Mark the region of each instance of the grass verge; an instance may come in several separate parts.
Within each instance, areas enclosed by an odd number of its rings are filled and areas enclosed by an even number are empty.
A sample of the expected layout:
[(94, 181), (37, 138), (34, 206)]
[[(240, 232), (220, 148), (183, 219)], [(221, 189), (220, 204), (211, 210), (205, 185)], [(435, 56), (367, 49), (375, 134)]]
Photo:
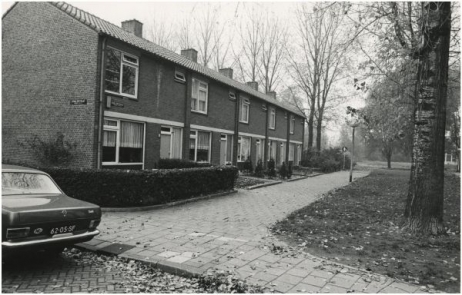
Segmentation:
[(310, 253), (346, 264), (382, 274), (446, 292), (460, 293), (460, 178), (453, 175), (446, 176), (445, 181), (444, 220), (448, 235), (437, 237), (418, 237), (402, 231), (401, 227), (404, 221), (403, 215), (408, 187), (409, 171), (399, 170), (375, 170), (367, 177), (358, 180), (346, 187), (332, 191), (316, 202), (291, 214), (272, 228), (273, 233), (293, 246), (299, 247)]

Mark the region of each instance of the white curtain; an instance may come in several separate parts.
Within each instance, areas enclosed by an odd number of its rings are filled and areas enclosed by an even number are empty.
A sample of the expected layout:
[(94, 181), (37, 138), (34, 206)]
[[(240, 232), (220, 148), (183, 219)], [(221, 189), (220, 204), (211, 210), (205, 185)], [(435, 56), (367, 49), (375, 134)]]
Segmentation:
[(210, 142), (209, 138), (210, 134), (209, 133), (199, 132), (198, 131), (197, 145), (197, 149), (205, 150), (209, 150), (209, 146)]
[(103, 146), (108, 147), (115, 147), (116, 145), (116, 132), (114, 131), (104, 131), (103, 140)]
[(138, 123), (126, 122), (121, 122), (120, 146), (120, 147), (135, 148), (142, 148), (143, 146), (143, 125)]

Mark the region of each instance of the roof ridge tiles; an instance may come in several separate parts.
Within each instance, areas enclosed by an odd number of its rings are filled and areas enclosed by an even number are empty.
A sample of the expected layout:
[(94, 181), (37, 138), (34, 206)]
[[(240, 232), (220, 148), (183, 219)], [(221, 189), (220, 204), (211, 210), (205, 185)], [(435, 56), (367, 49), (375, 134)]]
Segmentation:
[(285, 103), (275, 100), (264, 93), (258, 91), (243, 83), (237, 81), (225, 76), (214, 70), (196, 63), (177, 53), (167, 49), (146, 39), (138, 37), (125, 31), (120, 27), (110, 22), (65, 2), (47, 2), (49, 3), (75, 19), (97, 31), (99, 33), (105, 34), (139, 48), (157, 56), (192, 70), (224, 84), (242, 91), (248, 94), (256, 97), (266, 102), (280, 107), (295, 114), (305, 117), (305, 115), (298, 110), (286, 105)]

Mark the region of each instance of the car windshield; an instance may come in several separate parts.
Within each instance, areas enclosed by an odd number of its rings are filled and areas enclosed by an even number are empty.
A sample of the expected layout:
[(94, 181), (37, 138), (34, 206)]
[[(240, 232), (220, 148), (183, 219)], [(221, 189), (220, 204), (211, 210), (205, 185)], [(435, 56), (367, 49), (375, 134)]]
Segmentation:
[(2, 195), (20, 195), (43, 194), (60, 194), (61, 192), (49, 176), (42, 174), (31, 173), (21, 172), (2, 172)]

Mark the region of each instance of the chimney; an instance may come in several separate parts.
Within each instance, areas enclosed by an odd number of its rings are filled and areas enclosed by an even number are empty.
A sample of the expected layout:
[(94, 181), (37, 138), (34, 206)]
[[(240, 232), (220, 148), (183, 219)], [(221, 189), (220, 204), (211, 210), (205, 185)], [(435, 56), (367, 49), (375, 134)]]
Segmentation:
[(253, 81), (251, 82), (247, 82), (246, 84), (255, 90), (258, 91), (258, 82)]
[(271, 97), (275, 100), (276, 100), (276, 92), (274, 91), (268, 91), (266, 94)]
[(233, 69), (231, 68), (222, 68), (224, 69), (219, 69), (219, 73), (220, 73), (225, 76), (231, 79), (233, 79)]
[(142, 38), (142, 32), (143, 24), (137, 20), (135, 19), (131, 20), (123, 21), (122, 24), (122, 29), (128, 32), (133, 34), (138, 37)]
[(189, 49), (187, 49), (181, 50), (181, 55), (192, 61), (197, 63), (197, 51), (195, 49), (191, 48)]

